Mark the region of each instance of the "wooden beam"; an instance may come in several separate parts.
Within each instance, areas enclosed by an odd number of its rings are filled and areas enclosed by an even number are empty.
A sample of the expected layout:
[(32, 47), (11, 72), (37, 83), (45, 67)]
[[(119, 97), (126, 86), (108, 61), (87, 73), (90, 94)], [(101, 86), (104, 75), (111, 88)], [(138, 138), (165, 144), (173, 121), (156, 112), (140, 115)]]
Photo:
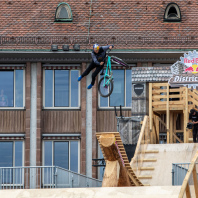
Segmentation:
[(184, 143), (181, 139), (177, 137), (177, 136), (173, 131), (173, 134), (174, 138), (178, 140), (180, 143)]
[(159, 135), (160, 129), (159, 124), (159, 120), (157, 119), (158, 117), (156, 115), (156, 124), (157, 138), (157, 142), (159, 145)]
[(190, 187), (189, 189), (189, 184), (187, 182), (186, 191), (186, 196), (187, 198), (191, 198)]
[(166, 127), (167, 127), (166, 123), (159, 117), (156, 118), (162, 123), (160, 124), (162, 124)]
[(149, 83), (149, 110), (150, 124), (150, 132), (152, 132), (152, 131), (153, 125), (152, 127), (153, 123), (153, 116), (152, 101), (152, 83)]
[(157, 119), (156, 120), (156, 115), (154, 120), (153, 118), (153, 126), (155, 133), (153, 131), (153, 134), (155, 134), (154, 140), (156, 140), (152, 143), (157, 144), (159, 143), (159, 137), (157, 132), (156, 123), (155, 123)]
[(160, 117), (160, 114), (156, 112), (153, 112), (153, 114), (159, 117)]
[(196, 198), (198, 198), (198, 188), (197, 175), (196, 170), (196, 166), (195, 164), (193, 171), (193, 176), (194, 186)]
[(176, 139), (174, 135), (174, 134), (176, 131), (176, 123), (177, 115), (179, 115), (174, 112), (173, 117), (173, 143), (176, 143)]
[(167, 97), (166, 112), (166, 123), (167, 127), (166, 125), (167, 133), (167, 145), (170, 141), (169, 137), (170, 139), (169, 134), (169, 130), (170, 116), (169, 101), (169, 84), (167, 87)]
[(185, 103), (184, 118), (184, 143), (188, 143), (188, 138), (186, 126), (187, 126), (188, 118), (188, 89), (186, 86), (185, 91), (185, 95), (186, 95), (185, 99)]
[(170, 112), (170, 143), (173, 143), (173, 112)]

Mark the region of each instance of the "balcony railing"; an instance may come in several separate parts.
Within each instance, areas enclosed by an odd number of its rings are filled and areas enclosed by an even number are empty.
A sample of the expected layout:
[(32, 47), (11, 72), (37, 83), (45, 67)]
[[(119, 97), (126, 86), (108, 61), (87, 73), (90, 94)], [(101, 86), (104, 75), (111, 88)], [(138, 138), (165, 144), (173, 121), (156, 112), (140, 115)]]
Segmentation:
[(38, 166), (32, 167), (0, 167), (0, 189), (27, 189), (32, 188), (30, 189), (39, 188), (37, 189), (44, 188), (70, 188), (91, 187), (101, 187), (102, 183), (102, 181), (82, 175), (66, 169), (60, 167), (54, 166)]

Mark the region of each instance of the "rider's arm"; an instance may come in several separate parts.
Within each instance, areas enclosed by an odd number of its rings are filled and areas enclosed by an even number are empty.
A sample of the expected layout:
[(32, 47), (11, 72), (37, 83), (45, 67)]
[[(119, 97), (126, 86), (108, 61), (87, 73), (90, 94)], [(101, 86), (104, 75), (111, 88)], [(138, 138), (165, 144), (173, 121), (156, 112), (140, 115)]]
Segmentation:
[(97, 65), (101, 65), (100, 64), (93, 52), (91, 54), (93, 62)]
[(102, 46), (103, 50), (106, 51), (108, 50), (110, 46), (112, 46), (113, 49), (114, 45), (106, 45), (108, 46)]

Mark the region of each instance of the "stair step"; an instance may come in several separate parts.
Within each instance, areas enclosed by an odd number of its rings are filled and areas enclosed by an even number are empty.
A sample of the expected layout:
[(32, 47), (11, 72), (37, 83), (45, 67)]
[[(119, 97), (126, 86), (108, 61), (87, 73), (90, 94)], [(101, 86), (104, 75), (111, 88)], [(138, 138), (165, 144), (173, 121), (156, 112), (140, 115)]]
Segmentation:
[(156, 159), (143, 159), (143, 162), (156, 162), (158, 160)]
[(154, 170), (154, 167), (141, 167), (140, 170), (142, 171), (146, 170), (144, 171), (150, 170)]
[(146, 150), (145, 153), (159, 153), (159, 151), (157, 150)]
[(150, 175), (141, 175), (143, 176), (138, 176), (138, 179), (152, 179), (152, 176)]

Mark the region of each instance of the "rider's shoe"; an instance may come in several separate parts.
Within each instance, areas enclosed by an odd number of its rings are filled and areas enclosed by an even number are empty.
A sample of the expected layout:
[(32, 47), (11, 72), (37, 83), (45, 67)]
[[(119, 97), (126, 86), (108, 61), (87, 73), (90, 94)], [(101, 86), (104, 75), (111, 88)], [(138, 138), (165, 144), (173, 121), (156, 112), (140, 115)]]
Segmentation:
[(82, 77), (83, 76), (79, 76), (78, 79), (78, 81), (81, 81)]
[(93, 85), (91, 83), (87, 88), (87, 89), (91, 89)]

